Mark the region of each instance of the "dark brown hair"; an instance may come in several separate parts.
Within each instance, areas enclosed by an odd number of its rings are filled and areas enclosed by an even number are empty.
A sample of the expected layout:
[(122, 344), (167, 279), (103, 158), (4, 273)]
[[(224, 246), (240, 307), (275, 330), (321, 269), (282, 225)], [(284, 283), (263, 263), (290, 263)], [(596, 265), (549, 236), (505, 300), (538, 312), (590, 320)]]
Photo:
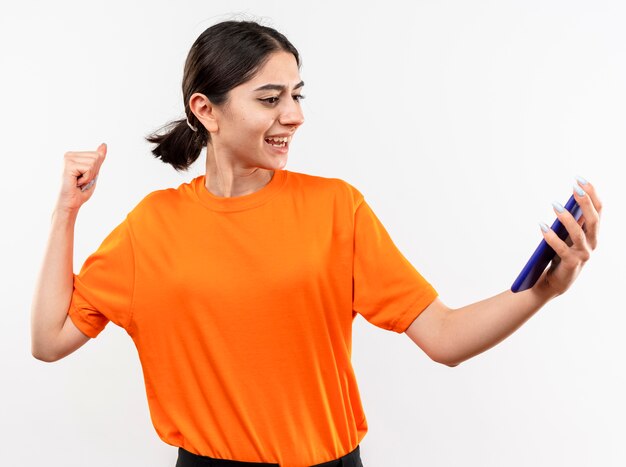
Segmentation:
[[(171, 121), (144, 139), (157, 145), (151, 151), (154, 156), (171, 165), (178, 171), (187, 170), (198, 157), (203, 147), (207, 146), (211, 141), (210, 135), (189, 108), (189, 99), (195, 92), (203, 94), (215, 105), (221, 105), (227, 102), (229, 90), (253, 78), (255, 74), (264, 64), (272, 53), (282, 51), (291, 52), (295, 57), (299, 69), (300, 61), (299, 53), (283, 34), (270, 27), (262, 25), (254, 21), (224, 21), (207, 28), (194, 42), (185, 61), (182, 89), (185, 112), (186, 116), (197, 131), (192, 130), (185, 119)], [(164, 129), (165, 133), (157, 134)]]

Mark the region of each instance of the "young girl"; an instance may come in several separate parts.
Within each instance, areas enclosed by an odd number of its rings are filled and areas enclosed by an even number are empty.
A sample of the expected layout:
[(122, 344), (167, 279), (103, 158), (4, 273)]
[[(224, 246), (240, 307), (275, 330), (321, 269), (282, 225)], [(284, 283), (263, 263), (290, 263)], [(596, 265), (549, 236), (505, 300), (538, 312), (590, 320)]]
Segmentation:
[(568, 290), (596, 246), (601, 206), (592, 184), (580, 179), (574, 194), (584, 214), (578, 222), (558, 204), (554, 210), (572, 238), (567, 244), (545, 225), (543, 237), (559, 256), (531, 289), (515, 294), (509, 291), (456, 310), (446, 307), (435, 290), (399, 251), (361, 193), (346, 181), (285, 171), (290, 143), (304, 119), (300, 104), (303, 86), (298, 51), (280, 32), (251, 21), (225, 21), (209, 28), (193, 43), (184, 67), (183, 92), (186, 118), (167, 126), (165, 133), (150, 135), (154, 155), (177, 170), (186, 170), (206, 146), (206, 173), (174, 188), (150, 192), (104, 240), (76, 275), (72, 270), (73, 228), (79, 208), (89, 199), (108, 148), (103, 144), (93, 152), (66, 152), (62, 186), (53, 216), (52, 230), (33, 304), (32, 354), (47, 363), (61, 359), (98, 335), (110, 320), (126, 330), (139, 352), (153, 426), (163, 441), (179, 448), (177, 467), (207, 465), (362, 466), (358, 447), (368, 428), (351, 362), (351, 329), (357, 312), (376, 326), (407, 335), (434, 361), (453, 367), (491, 347), (511, 334), (552, 298)]

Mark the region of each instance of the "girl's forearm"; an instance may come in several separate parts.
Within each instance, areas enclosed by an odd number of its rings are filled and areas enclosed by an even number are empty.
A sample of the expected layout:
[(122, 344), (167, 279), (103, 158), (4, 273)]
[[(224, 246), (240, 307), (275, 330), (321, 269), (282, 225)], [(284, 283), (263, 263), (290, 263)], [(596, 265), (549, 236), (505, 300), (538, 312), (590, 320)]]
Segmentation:
[(502, 341), (520, 327), (555, 295), (539, 281), (535, 287), (522, 292), (514, 293), (508, 290), (489, 298), (461, 308), (451, 310), (446, 319), (442, 329), (442, 339), (447, 359), (452, 365), (456, 365), (487, 350)]

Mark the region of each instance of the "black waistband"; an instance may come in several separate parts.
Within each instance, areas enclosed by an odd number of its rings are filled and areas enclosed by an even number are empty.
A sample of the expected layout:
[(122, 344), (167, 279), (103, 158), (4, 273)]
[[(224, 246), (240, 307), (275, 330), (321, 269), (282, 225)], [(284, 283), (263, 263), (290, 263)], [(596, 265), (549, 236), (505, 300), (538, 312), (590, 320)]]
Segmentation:
[[(176, 467), (245, 467), (274, 466), (279, 467), (279, 464), (246, 462), (222, 459), (217, 459), (205, 456), (201, 456), (190, 452), (179, 446), (178, 457)], [(338, 466), (349, 467), (362, 467), (360, 456), (360, 448), (358, 445), (353, 451), (338, 459), (316, 465), (310, 467), (334, 467)]]

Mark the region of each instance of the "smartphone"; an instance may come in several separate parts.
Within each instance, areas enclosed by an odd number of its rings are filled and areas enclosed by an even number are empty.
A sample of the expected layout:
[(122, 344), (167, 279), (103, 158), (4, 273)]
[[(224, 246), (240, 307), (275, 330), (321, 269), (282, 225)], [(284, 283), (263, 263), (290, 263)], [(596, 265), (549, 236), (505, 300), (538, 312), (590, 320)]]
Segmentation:
[[(511, 287), (512, 292), (516, 293), (530, 288), (534, 285), (550, 262), (556, 254), (554, 250), (550, 247), (544, 239), (543, 239)], [(569, 211), (577, 222), (582, 214), (582, 210), (575, 200), (573, 194), (565, 205), (565, 209)], [(557, 218), (551, 227), (561, 240), (565, 240), (569, 235), (564, 225)]]

